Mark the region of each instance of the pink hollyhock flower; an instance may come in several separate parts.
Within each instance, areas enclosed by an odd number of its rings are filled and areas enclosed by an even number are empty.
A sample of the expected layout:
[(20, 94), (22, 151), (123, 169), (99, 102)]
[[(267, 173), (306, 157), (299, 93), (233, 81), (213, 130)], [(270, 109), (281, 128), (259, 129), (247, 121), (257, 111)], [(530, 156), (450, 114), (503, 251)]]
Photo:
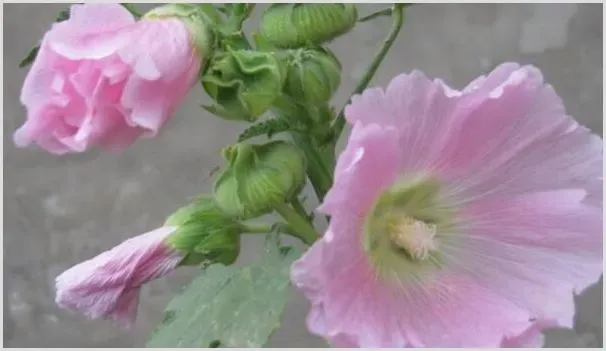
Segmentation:
[(21, 101), (27, 110), (27, 121), (14, 133), (14, 141), (17, 146), (24, 147), (34, 142), (51, 153), (62, 154), (73, 152), (83, 152), (95, 144), (107, 149), (124, 149), (140, 136), (154, 136), (172, 114), (196, 80), (201, 64), (201, 53), (194, 48), (194, 38), (185, 23), (176, 18), (144, 19), (138, 22), (129, 12), (117, 3), (72, 5), (69, 20), (54, 24), (44, 37), (38, 55), (25, 80), (21, 94)]
[(338, 159), (333, 186), (319, 209), (332, 217), (329, 229), (292, 268), (292, 279), (312, 303), (307, 325), (312, 333), (323, 336), (336, 347), (508, 347), (541, 345), (541, 329), (554, 326), (573, 327), (574, 296), (599, 279), (602, 269), (602, 141), (567, 115), (560, 99), (535, 67), (503, 64), (486, 77), (481, 77), (459, 92), (436, 80), (431, 80), (418, 72), (396, 76), (385, 90), (373, 88), (353, 98), (344, 115), (353, 128), (347, 146)]
[(163, 276), (173, 271), (180, 262), (183, 256), (169, 247), (164, 241), (177, 228), (168, 226), (160, 228), (139, 236), (129, 239), (112, 249), (67, 270), (56, 278), (56, 303), (63, 308), (82, 313), (90, 318), (105, 318), (115, 320), (127, 328), (135, 322), (140, 289), (143, 284)]

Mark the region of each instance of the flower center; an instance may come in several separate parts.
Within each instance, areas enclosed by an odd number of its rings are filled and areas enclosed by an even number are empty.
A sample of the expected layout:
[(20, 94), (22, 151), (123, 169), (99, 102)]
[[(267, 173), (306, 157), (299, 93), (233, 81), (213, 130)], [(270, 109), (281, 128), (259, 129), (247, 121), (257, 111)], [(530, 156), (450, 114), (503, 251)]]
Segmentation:
[(434, 224), (429, 224), (412, 218), (407, 216), (403, 217), (393, 218), (387, 224), (387, 234), (392, 244), (401, 249), (414, 261), (418, 261), (427, 259), (430, 253), (437, 251), (437, 242), (435, 238), (438, 227)]
[(453, 210), (441, 200), (440, 193), (441, 185), (437, 179), (426, 175), (402, 178), (380, 193), (366, 216), (362, 241), (362, 246), (370, 262), (378, 276), (385, 280), (398, 283), (413, 282), (428, 276), (430, 272), (442, 269), (444, 261), (443, 256), (439, 249), (439, 244), (442, 240), (444, 235), (452, 229)]

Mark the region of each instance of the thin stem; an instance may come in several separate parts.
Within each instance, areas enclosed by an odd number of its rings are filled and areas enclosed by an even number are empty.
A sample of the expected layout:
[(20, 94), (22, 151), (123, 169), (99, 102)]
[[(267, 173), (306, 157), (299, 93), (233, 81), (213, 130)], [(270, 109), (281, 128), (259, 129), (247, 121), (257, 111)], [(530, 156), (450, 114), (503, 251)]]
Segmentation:
[(373, 19), (377, 17), (386, 16), (390, 16), (392, 12), (392, 8), (388, 8), (373, 13), (363, 17), (358, 20), (358, 22), (364, 22)]
[[(359, 19), (358, 18), (358, 22), (363, 22), (368, 21), (375, 18), (383, 16), (391, 16), (393, 9), (394, 8), (389, 8), (381, 10), (370, 14)], [(403, 3), (405, 4), (400, 4), (405, 8), (414, 5), (414, 3)]]
[(282, 216), (293, 230), (295, 235), (302, 240), (305, 244), (311, 245), (317, 239), (318, 235), (315, 229), (311, 224), (308, 219), (302, 216), (290, 206), (285, 203), (283, 203), (275, 207), (276, 212)]
[[(354, 90), (351, 96), (361, 93), (368, 85), (385, 57), (395, 41), (403, 24), (403, 10), (406, 4), (394, 4), (392, 8), (393, 23), (390, 32), (383, 42), (382, 46), (375, 56), (364, 75)], [(344, 112), (344, 108), (343, 108), (336, 119), (331, 129), (333, 130), (333, 140), (338, 140), (345, 124)], [(348, 104), (351, 103), (349, 99)]]

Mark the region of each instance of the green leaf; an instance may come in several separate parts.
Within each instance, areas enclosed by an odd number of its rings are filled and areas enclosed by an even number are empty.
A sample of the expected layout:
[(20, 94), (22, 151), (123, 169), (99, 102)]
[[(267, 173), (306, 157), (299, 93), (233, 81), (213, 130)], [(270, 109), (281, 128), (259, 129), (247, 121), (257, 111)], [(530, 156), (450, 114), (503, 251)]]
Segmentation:
[(36, 57), (40, 49), (40, 45), (37, 45), (29, 51), (25, 57), (23, 58), (19, 64), (19, 68), (23, 68), (28, 66), (32, 64)]
[(61, 22), (66, 20), (69, 19), (70, 15), (70, 14), (69, 10), (63, 10), (59, 12), (55, 20), (55, 22)]
[(131, 13), (134, 17), (138, 19), (141, 18), (142, 14), (138, 12), (134, 4), (126, 3), (120, 3), (121, 7), (122, 6)]
[(266, 251), (266, 257), (260, 262), (243, 268), (227, 267), (220, 265), (211, 266), (199, 276), (178, 296), (173, 299), (167, 307), (163, 322), (153, 333), (146, 347), (186, 348), (245, 347), (260, 347), (264, 345), (273, 331), (279, 327), (281, 315), (284, 308), (290, 284), (289, 272), (291, 263), (302, 253), (291, 248), (277, 248), (275, 241), (268, 241), (268, 246), (274, 247)]

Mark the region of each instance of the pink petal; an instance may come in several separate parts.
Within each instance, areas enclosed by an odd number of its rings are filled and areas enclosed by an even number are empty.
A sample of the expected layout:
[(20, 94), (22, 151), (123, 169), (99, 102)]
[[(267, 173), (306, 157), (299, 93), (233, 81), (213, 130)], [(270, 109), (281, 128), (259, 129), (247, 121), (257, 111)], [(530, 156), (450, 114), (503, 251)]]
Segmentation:
[[(28, 118), (21, 127), (17, 129), (13, 135), (13, 140), (17, 147), (24, 147), (35, 141), (39, 141), (42, 139), (48, 139), (52, 132), (63, 125), (63, 121), (60, 117), (62, 111), (56, 106), (42, 106), (36, 110), (28, 113)], [(44, 143), (49, 145), (48, 151), (55, 153), (57, 153), (64, 148), (58, 145), (55, 145), (55, 142), (47, 141), (49, 142)], [(51, 151), (50, 149), (54, 149), (56, 151)]]
[(501, 347), (506, 348), (542, 348), (544, 345), (544, 336), (541, 330), (547, 329), (551, 327), (558, 325), (552, 321), (547, 321), (541, 320), (534, 323), (525, 331), (521, 334), (516, 336), (505, 338), (504, 339), (501, 344)]
[(183, 74), (177, 79), (171, 82), (165, 82), (164, 80), (150, 81), (145, 80), (135, 75), (131, 76), (126, 83), (121, 99), (121, 103), (124, 108), (130, 112), (126, 121), (130, 126), (143, 128), (150, 132), (151, 136), (155, 135), (165, 122), (172, 117), (175, 108), (179, 105), (195, 82), (200, 65), (199, 61), (191, 64)]
[(118, 3), (87, 3), (85, 4), (76, 4), (71, 6), (70, 11), (70, 16), (69, 20), (64, 22), (68, 22), (77, 27), (81, 31), (85, 33), (95, 33), (114, 30), (130, 24), (134, 23), (135, 19), (131, 13)]
[(421, 285), (385, 286), (374, 275), (360, 248), (358, 234), (349, 231), (350, 237), (334, 236), (334, 240), (321, 239), (298, 261), (293, 265), (293, 281), (312, 302), (312, 310), (307, 318), (310, 331), (326, 337), (337, 346), (348, 346), (342, 340), (347, 340), (359, 347), (498, 347), (504, 335), (518, 335), (530, 326), (530, 317), (527, 313), (501, 297), (464, 277), (450, 274), (437, 277)]
[(563, 327), (572, 327), (574, 312), (573, 292), (579, 293), (598, 280), (602, 272), (602, 226), (601, 211), (583, 204), (584, 191), (570, 190), (564, 191), (532, 194), (477, 202), (467, 208), (464, 232), (444, 237), (440, 244), (448, 258), (448, 266), (457, 271), (470, 276), (483, 285), (494, 290), (517, 305), (531, 312), (534, 317), (553, 320)]
[(26, 77), (21, 93), (21, 101), (24, 105), (33, 107), (34, 108), (47, 104), (49, 100), (56, 98), (57, 92), (53, 90), (53, 84), (60, 74), (48, 69), (40, 69), (36, 70), (31, 70)]
[(36, 141), (39, 146), (43, 149), (47, 151), (52, 154), (59, 155), (63, 155), (71, 152), (71, 149), (57, 139), (57, 137), (50, 135), (52, 136), (45, 136), (37, 139)]
[(432, 81), (420, 72), (415, 71), (410, 74), (401, 74), (394, 78), (384, 92), (378, 88), (369, 89), (360, 96), (352, 98), (352, 103), (346, 107), (345, 114), (347, 120), (351, 123), (359, 121), (365, 124), (372, 123), (377, 123), (384, 126), (392, 126), (399, 129), (401, 148), (407, 150), (405, 154), (401, 152), (400, 167), (405, 168), (410, 171), (426, 169), (428, 164), (427, 156), (437, 138), (432, 137), (446, 118), (452, 114), (456, 106), (459, 95), (439, 80)]
[(362, 123), (356, 123), (350, 135), (348, 148), (339, 156), (335, 171), (335, 180), (340, 183), (331, 189), (326, 195), (323, 203), (317, 210), (330, 214), (342, 210), (342, 206), (346, 206), (352, 215), (359, 215), (365, 213), (372, 204), (377, 193), (385, 186), (393, 181), (396, 176), (397, 164), (393, 160), (398, 158), (398, 138), (397, 131), (390, 127), (383, 128), (376, 124), (362, 125)]
[(73, 311), (82, 313), (90, 318), (106, 318), (115, 320), (125, 326), (129, 326), (134, 322), (139, 296), (139, 290), (142, 285), (152, 280), (157, 279), (173, 271), (183, 257), (169, 248), (163, 241), (175, 230), (175, 227), (162, 227), (124, 242), (109, 251), (103, 253), (90, 260), (81, 263), (64, 272), (56, 278), (56, 301), (59, 306)]
[(118, 4), (87, 3), (82, 5), (72, 5), (70, 18), (64, 22), (56, 23), (49, 33), (49, 44), (52, 49), (63, 56), (72, 60), (81, 59), (99, 59), (110, 55), (126, 45), (130, 40), (130, 27), (135, 23), (135, 19), (128, 11)]
[(464, 93), (470, 93), (476, 90), (481, 87), (484, 91), (490, 91), (496, 88), (502, 84), (508, 79), (511, 74), (520, 68), (519, 64), (511, 62), (507, 62), (499, 65), (487, 76), (481, 76), (477, 78), (468, 84), (463, 90)]
[[(169, 82), (175, 80), (186, 71), (191, 64), (194, 54), (193, 44), (188, 29), (182, 21), (175, 19), (165, 19), (161, 20), (151, 19), (138, 22), (136, 29), (133, 33), (133, 45), (126, 46), (120, 52), (120, 56), (124, 62), (132, 66), (138, 76), (146, 80), (157, 80), (161, 78)], [(141, 51), (140, 47), (144, 47), (145, 51)]]

